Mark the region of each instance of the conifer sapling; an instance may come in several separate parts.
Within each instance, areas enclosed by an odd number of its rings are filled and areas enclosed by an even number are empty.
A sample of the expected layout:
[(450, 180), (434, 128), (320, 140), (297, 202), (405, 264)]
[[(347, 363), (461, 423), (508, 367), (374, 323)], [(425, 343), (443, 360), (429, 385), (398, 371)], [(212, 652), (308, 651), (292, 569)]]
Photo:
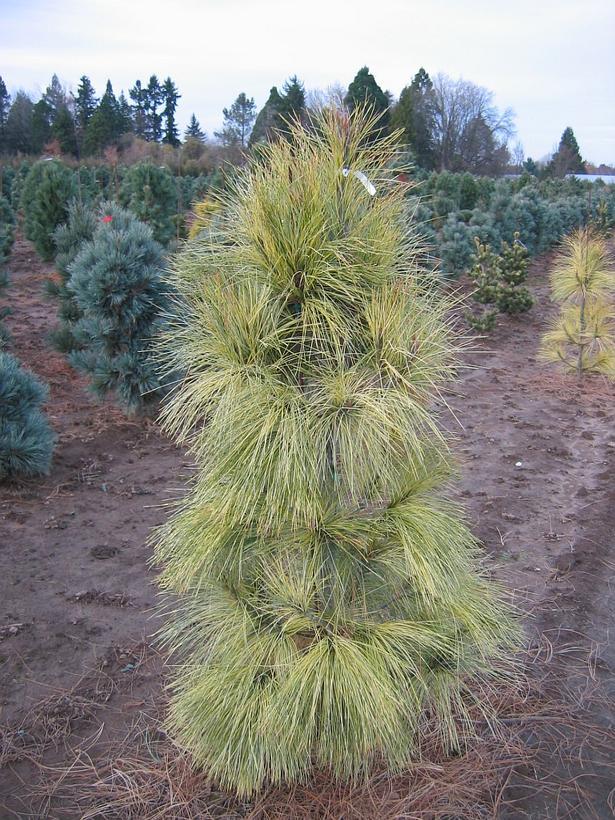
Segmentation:
[[(475, 301), (482, 305), (493, 305), (497, 304), (501, 275), (500, 258), (492, 250), (490, 244), (482, 243), (476, 236), (475, 243), (474, 263), (469, 272), (469, 276), (475, 286), (472, 296)], [(466, 316), (471, 327), (480, 332), (487, 332), (494, 329), (498, 310), (494, 308), (471, 313)]]
[(48, 388), (41, 380), (21, 366), (18, 360), (11, 354), (0, 351), (0, 481), (27, 478), (49, 472), (55, 440), (55, 436), (40, 408), (47, 396)]
[(601, 373), (615, 379), (615, 313), (612, 300), (615, 289), (615, 270), (605, 240), (589, 228), (581, 228), (564, 239), (550, 272), (552, 299), (560, 305), (560, 313), (542, 338), (541, 357), (549, 361), (562, 362), (569, 371), (576, 372), (580, 379), (585, 372)]
[(530, 309), (533, 304), (533, 300), (529, 290), (522, 285), (526, 281), (528, 270), (529, 254), (526, 247), (520, 240), (520, 232), (515, 232), (512, 243), (502, 242), (499, 267), (500, 275), (500, 281), (498, 285), (496, 302), (499, 311), (511, 315), (515, 315), (525, 312)]
[[(433, 417), (430, 405), (454, 370), (457, 342), (448, 300), (425, 285), (418, 260), (423, 257), (414, 229), (405, 223), (404, 186), (397, 184), (390, 168), (398, 135), (374, 140), (375, 121), (358, 108), (349, 116), (326, 110), (310, 129), (290, 125), (289, 139), (264, 146), (261, 155), (228, 186), (214, 231), (190, 244), (175, 263), (172, 281), (184, 303), (164, 342), (171, 367), (186, 374), (163, 411), (162, 423), (179, 441), (189, 443), (199, 469), (189, 494), (156, 537), (162, 587), (175, 593), (165, 640), (184, 658), (174, 684), (169, 730), (220, 783), (246, 796), (269, 784), (306, 780), (316, 765), (343, 779), (364, 777), (377, 760), (398, 771), (411, 760), (426, 712), (433, 714), (448, 748), (459, 748), (466, 684), (473, 675), (492, 672), (516, 632), (494, 586), (480, 572), (480, 550), (459, 509), (442, 491), (452, 468), (450, 450)], [(345, 167), (377, 182), (374, 195)]]
[(91, 240), (98, 225), (98, 218), (94, 210), (88, 205), (75, 200), (69, 206), (67, 222), (56, 229), (54, 236), (56, 251), (55, 267), (60, 280), (49, 279), (47, 289), (49, 294), (58, 298), (60, 302), (58, 311), (59, 327), (52, 332), (52, 341), (57, 350), (67, 354), (79, 348), (79, 344), (75, 338), (72, 328), (83, 315), (73, 292), (67, 285), (70, 277), (69, 268), (85, 243)]
[(69, 362), (89, 375), (93, 392), (100, 396), (114, 391), (121, 405), (130, 413), (138, 412), (159, 398), (161, 385), (153, 355), (152, 342), (160, 328), (164, 311), (168, 305), (168, 289), (163, 280), (164, 255), (162, 246), (154, 240), (151, 229), (119, 206), (109, 203), (102, 205), (98, 225), (91, 240), (85, 243), (68, 268), (69, 277), (67, 288), (74, 295), (81, 317), (71, 326), (77, 349), (69, 355)]

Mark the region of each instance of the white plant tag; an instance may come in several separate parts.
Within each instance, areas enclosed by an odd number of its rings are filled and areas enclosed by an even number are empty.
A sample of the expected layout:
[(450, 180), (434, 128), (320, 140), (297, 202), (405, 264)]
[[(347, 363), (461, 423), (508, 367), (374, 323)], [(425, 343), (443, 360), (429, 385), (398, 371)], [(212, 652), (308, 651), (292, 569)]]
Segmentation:
[(343, 168), (342, 172), (345, 177), (348, 177), (350, 173), (357, 179), (358, 179), (367, 191), (371, 196), (375, 195), (376, 191), (375, 187), (364, 173), (360, 171), (352, 171), (347, 168)]

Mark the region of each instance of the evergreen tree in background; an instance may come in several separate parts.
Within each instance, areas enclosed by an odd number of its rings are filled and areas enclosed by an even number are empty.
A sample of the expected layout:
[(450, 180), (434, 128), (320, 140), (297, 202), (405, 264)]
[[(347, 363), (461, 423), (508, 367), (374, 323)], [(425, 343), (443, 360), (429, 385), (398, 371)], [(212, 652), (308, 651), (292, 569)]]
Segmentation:
[(562, 134), (558, 148), (549, 165), (550, 172), (555, 176), (562, 177), (569, 173), (585, 173), (585, 164), (581, 156), (578, 144), (572, 128), (567, 127)]
[(295, 74), (284, 85), (282, 94), (279, 93), (276, 87), (272, 88), (267, 102), (256, 118), (248, 144), (252, 146), (260, 142), (267, 142), (279, 136), (289, 137), (290, 129), (290, 122), (296, 119), (301, 122), (305, 122), (306, 106), (306, 100), (304, 87)]
[(550, 272), (552, 300), (560, 305), (560, 313), (552, 323), (550, 329), (543, 337), (540, 355), (545, 360), (563, 364), (568, 371), (576, 373), (579, 379), (586, 372), (600, 373), (615, 380), (615, 326), (612, 299), (615, 289), (615, 268), (605, 240), (588, 228), (582, 228), (565, 237)]
[(539, 170), (537, 163), (530, 157), (528, 157), (523, 164), (524, 171), (533, 176), (538, 176)]
[(152, 350), (152, 340), (159, 330), (162, 312), (168, 308), (168, 290), (163, 281), (164, 256), (162, 246), (154, 240), (151, 229), (136, 219), (133, 215), (114, 204), (102, 205), (99, 222), (91, 241), (85, 243), (68, 268), (69, 273), (68, 288), (72, 291), (82, 315), (72, 329), (80, 349), (73, 351), (68, 358), (72, 364), (91, 378), (91, 388), (96, 395), (103, 397), (114, 391), (120, 404), (130, 413), (138, 412), (158, 399), (161, 386)]
[(45, 99), (41, 98), (33, 107), (32, 111), (31, 130), (31, 143), (32, 149), (36, 154), (41, 154), (45, 146), (51, 140), (51, 108)]
[(38, 253), (46, 261), (53, 259), (55, 248), (53, 233), (58, 226), (66, 221), (69, 204), (77, 192), (73, 172), (62, 163), (55, 160), (41, 160), (32, 167), (25, 181), (22, 197), (22, 206), (24, 213), (24, 228), (26, 237), (33, 242)]
[(152, 142), (160, 142), (162, 137), (162, 112), (159, 110), (163, 102), (164, 98), (163, 90), (156, 75), (152, 75), (145, 90), (145, 139)]
[(130, 104), (123, 91), (118, 96), (117, 107), (118, 136), (125, 134), (134, 132), (133, 120), (132, 119), (132, 109)]
[(248, 140), (254, 123), (256, 118), (256, 106), (253, 98), (248, 98), (244, 92), (241, 92), (236, 99), (230, 108), (223, 108), (224, 125), (222, 132), (216, 133), (216, 137), (220, 138), (224, 145), (231, 146), (239, 146), (243, 148), (248, 144)]
[(206, 135), (202, 130), (199, 122), (196, 117), (194, 113), (191, 116), (189, 124), (185, 131), (185, 138), (192, 138), (197, 140), (200, 142), (205, 142)]
[(279, 127), (279, 115), (283, 105), (283, 100), (275, 86), (271, 88), (269, 96), (265, 104), (257, 116), (249, 139), (249, 146), (268, 141), (272, 138), (275, 129)]
[(40, 408), (47, 397), (48, 389), (35, 375), (23, 368), (15, 357), (5, 352), (0, 352), (0, 481), (22, 479), (49, 473), (56, 438)]
[(129, 90), (129, 95), (132, 102), (132, 115), (134, 131), (135, 135), (140, 138), (145, 139), (147, 130), (146, 95), (146, 91), (142, 86), (141, 81), (137, 80), (133, 88)]
[(424, 168), (433, 168), (432, 119), (430, 103), (432, 84), (427, 72), (421, 67), (410, 84), (403, 89), (398, 100), (391, 113), (391, 127), (395, 129), (401, 129), (403, 133), (401, 139), (402, 143), (410, 148), (418, 165)]
[[(305, 781), (318, 766), (343, 781), (367, 777), (373, 765), (387, 765), (391, 773), (406, 768), (417, 750), (417, 736), (431, 719), (446, 747), (459, 751), (469, 719), (465, 690), (474, 674), (493, 674), (516, 633), (495, 589), (480, 570), (480, 551), (457, 505), (447, 499), (444, 488), (452, 470), (451, 453), (432, 415), (433, 400), (454, 371), (457, 346), (447, 296), (425, 286), (413, 226), (406, 221), (405, 186), (395, 184), (391, 162), (398, 150), (392, 139), (374, 141), (375, 122), (356, 108), (353, 115), (327, 110), (311, 130), (295, 125), (288, 139), (263, 145), (257, 158), (224, 195), (215, 232), (180, 255), (171, 281), (185, 304), (165, 336), (171, 368), (186, 373), (161, 417), (167, 431), (189, 446), (199, 468), (190, 492), (158, 535), (156, 556), (163, 566), (160, 584), (173, 594), (171, 621), (165, 632), (169, 646), (183, 655), (174, 686), (168, 728), (211, 776), (244, 797), (266, 787)], [(342, 175), (342, 166), (360, 170), (378, 185), (373, 197), (354, 174)]]
[(413, 101), (413, 137), (412, 148), (418, 164), (422, 167), (430, 169), (434, 164), (434, 151), (432, 134), (434, 125), (433, 120), (433, 103), (432, 94), (433, 84), (427, 72), (421, 67), (413, 79), (411, 86)]
[(162, 86), (163, 99), (164, 103), (163, 115), (164, 127), (163, 142), (176, 147), (180, 144), (179, 134), (175, 118), (175, 114), (178, 101), (181, 96), (178, 92), (177, 87), (170, 77), (167, 77)]
[(401, 143), (414, 151), (414, 146), (416, 134), (414, 92), (411, 86), (410, 85), (403, 87), (398, 101), (393, 108), (390, 117), (390, 124), (392, 129), (402, 131), (400, 139)]
[(290, 134), (290, 125), (289, 123), (296, 120), (303, 123), (305, 119), (306, 109), (306, 103), (305, 90), (303, 85), (294, 74), (285, 84), (283, 88), (283, 93), (278, 111), (278, 123), (277, 127), (280, 132), (286, 136)]
[(49, 122), (51, 126), (54, 123), (56, 118), (62, 109), (68, 106), (69, 102), (68, 96), (57, 75), (53, 74), (50, 84), (47, 87), (42, 97), (48, 107), (49, 115)]
[(62, 153), (67, 154), (76, 155), (78, 151), (77, 139), (74, 120), (67, 106), (63, 106), (58, 112), (53, 123), (51, 130), (51, 137), (58, 141)]
[(130, 167), (124, 177), (119, 196), (120, 203), (127, 208), (140, 220), (151, 228), (155, 240), (165, 246), (176, 234), (175, 217), (178, 207), (177, 199), (178, 195), (172, 176), (166, 167), (162, 168), (147, 162), (142, 162)]
[(6, 127), (11, 104), (11, 97), (1, 76), (0, 77), (0, 153), (1, 153), (7, 150), (6, 132)]
[(100, 153), (106, 147), (116, 141), (123, 132), (124, 125), (118, 102), (115, 96), (111, 82), (107, 80), (106, 90), (90, 120), (85, 133), (84, 146), (84, 153), (89, 154)]
[(87, 76), (83, 75), (80, 80), (74, 100), (75, 122), (76, 135), (78, 147), (80, 153), (82, 148), (85, 134), (91, 119), (97, 107), (98, 103), (93, 85)]
[(7, 152), (28, 154), (34, 152), (33, 135), (33, 113), (34, 105), (28, 94), (19, 90), (16, 94), (8, 113), (5, 129), (5, 143)]
[(374, 134), (379, 135), (385, 132), (389, 122), (389, 109), (390, 101), (387, 95), (376, 82), (368, 67), (364, 66), (358, 72), (349, 86), (345, 99), (345, 103), (350, 112), (358, 108), (362, 108), (366, 106), (379, 117)]

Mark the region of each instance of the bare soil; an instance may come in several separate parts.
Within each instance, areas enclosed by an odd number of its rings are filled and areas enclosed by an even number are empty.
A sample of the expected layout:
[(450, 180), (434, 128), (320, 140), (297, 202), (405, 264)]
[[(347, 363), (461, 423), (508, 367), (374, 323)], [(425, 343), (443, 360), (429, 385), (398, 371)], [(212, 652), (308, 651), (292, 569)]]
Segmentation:
[[(43, 295), (44, 282), (53, 269), (39, 261), (29, 243), (19, 238), (10, 264), (11, 281), (5, 297), (13, 312), (6, 321), (16, 355), (51, 385), (47, 411), (59, 440), (50, 477), (0, 489), (0, 722), (4, 727), (0, 757), (0, 817), (82, 817), (83, 813), (57, 795), (40, 794), (48, 773), (72, 762), (76, 748), (94, 759), (109, 738), (125, 735), (131, 725), (159, 711), (165, 663), (152, 647), (152, 636), (158, 625), (151, 611), (157, 599), (147, 540), (150, 528), (166, 519), (168, 501), (180, 495), (191, 468), (186, 456), (162, 436), (152, 420), (128, 419), (110, 402), (95, 402), (85, 383), (48, 344), (48, 334), (55, 324), (55, 304)], [(576, 698), (570, 706), (603, 727), (612, 727), (615, 719), (615, 651), (608, 640), (615, 604), (612, 579), (615, 557), (615, 386), (596, 376), (580, 382), (536, 360), (538, 341), (551, 312), (543, 258), (533, 264), (529, 283), (537, 301), (530, 314), (518, 319), (500, 318), (495, 332), (466, 357), (469, 365), (441, 408), (443, 423), (456, 435), (461, 468), (458, 492), (465, 504), (474, 530), (497, 565), (496, 573), (515, 593), (515, 600), (523, 611), (529, 639), (538, 636)], [(496, 813), (501, 818), (610, 817), (615, 781), (604, 760), (589, 753), (574, 773), (587, 796), (585, 807), (543, 798), (527, 784), (527, 773), (508, 772), (506, 796)], [(601, 692), (599, 705), (586, 707), (584, 698), (588, 685)], [(240, 816), (222, 807), (217, 817)], [(333, 817), (322, 808), (310, 817)], [(121, 811), (87, 816), (128, 816)], [(398, 817), (436, 817), (430, 812)], [(451, 819), (471, 814), (437, 814)], [(192, 816), (167, 812), (156, 817)], [(531, 775), (537, 783), (544, 774), (538, 770)]]

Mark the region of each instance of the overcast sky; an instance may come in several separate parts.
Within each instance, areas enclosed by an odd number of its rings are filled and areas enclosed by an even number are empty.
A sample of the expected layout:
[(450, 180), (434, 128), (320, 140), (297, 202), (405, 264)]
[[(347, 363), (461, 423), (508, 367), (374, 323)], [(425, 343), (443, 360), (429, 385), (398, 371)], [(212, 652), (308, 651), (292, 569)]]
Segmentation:
[(539, 159), (555, 148), (566, 125), (574, 128), (584, 159), (615, 164), (615, 0), (398, 0), (302, 0), (82, 0), (0, 0), (0, 73), (11, 93), (20, 88), (38, 95), (56, 72), (65, 84), (74, 89), (81, 74), (88, 74), (100, 94), (109, 77), (117, 94), (154, 73), (161, 79), (170, 75), (182, 93), (177, 115), (182, 131), (193, 110), (208, 134), (221, 127), (221, 111), (243, 90), (261, 107), (272, 85), (281, 86), (290, 75), (297, 74), (309, 90), (338, 82), (346, 86), (360, 67), (367, 64), (381, 86), (397, 96), (421, 65), (431, 74), (442, 72), (491, 88), (499, 107), (514, 109), (518, 134), (527, 154)]

